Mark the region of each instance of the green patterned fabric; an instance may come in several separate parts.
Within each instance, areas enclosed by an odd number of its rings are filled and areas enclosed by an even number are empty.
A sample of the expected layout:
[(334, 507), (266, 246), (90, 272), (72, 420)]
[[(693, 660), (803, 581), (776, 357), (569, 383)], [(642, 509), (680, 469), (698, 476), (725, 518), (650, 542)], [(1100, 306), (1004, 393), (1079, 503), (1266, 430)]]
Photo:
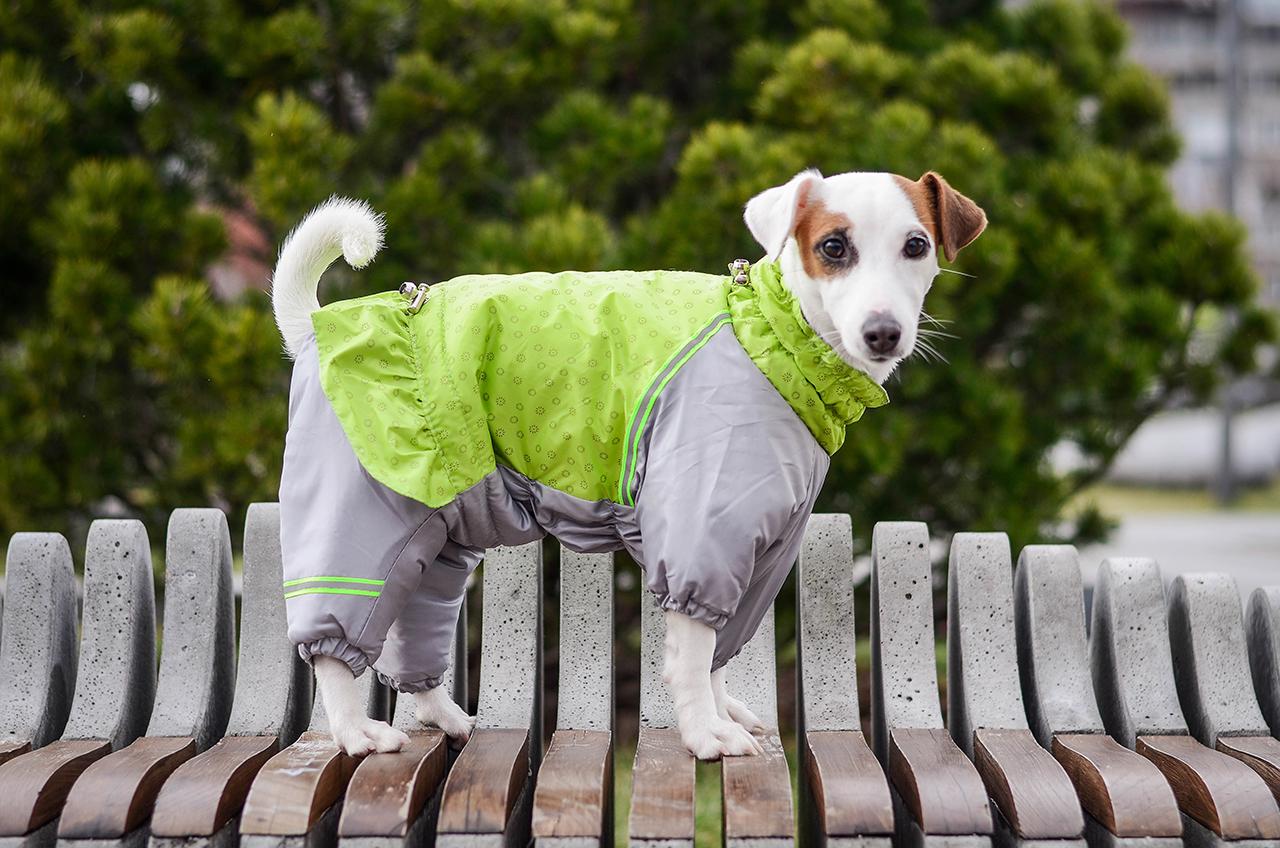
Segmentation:
[(443, 506), (503, 464), (549, 487), (583, 499), (633, 503), (637, 454), (642, 433), (659, 395), (678, 371), (723, 326), (731, 322), (741, 344), (829, 453), (841, 445), (845, 424), (858, 419), (864, 408), (888, 402), (883, 390), (862, 373), (848, 366), (812, 332), (771, 262), (752, 267), (749, 285), (734, 285), (729, 278), (688, 272), (577, 272), (463, 276), (433, 286), (419, 313), (410, 315), (400, 293), (387, 293), (331, 304), (313, 314), (323, 387), (364, 469), (389, 488), (432, 507)]

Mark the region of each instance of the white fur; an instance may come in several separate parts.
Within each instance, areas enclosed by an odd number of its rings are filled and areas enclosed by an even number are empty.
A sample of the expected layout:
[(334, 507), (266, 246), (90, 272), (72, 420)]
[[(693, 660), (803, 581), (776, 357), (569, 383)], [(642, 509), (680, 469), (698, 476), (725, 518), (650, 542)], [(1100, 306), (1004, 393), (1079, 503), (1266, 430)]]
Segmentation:
[[(782, 186), (766, 190), (748, 202), (743, 219), (770, 258), (779, 256), (785, 284), (797, 295), (808, 323), (848, 362), (881, 384), (914, 349), (922, 303), (939, 270), (934, 240), (917, 215), (910, 199), (890, 174), (866, 172), (845, 173), (824, 178), (816, 171), (803, 172)], [(799, 188), (809, 182), (809, 200), (821, 200), (830, 211), (846, 215), (852, 223), (852, 239), (859, 258), (846, 274), (834, 279), (816, 280), (806, 275), (794, 231)], [(902, 338), (891, 358), (877, 362), (863, 341), (863, 325), (873, 313), (886, 312), (901, 326)], [(912, 260), (903, 255), (904, 242), (913, 233), (922, 234), (931, 245), (925, 256)]]
[(384, 221), (366, 203), (334, 196), (314, 209), (290, 234), (283, 245), (272, 280), (272, 295), (275, 318), (290, 357), (296, 357), (302, 344), (312, 331), (311, 314), (320, 308), (317, 293), (320, 276), (340, 254), (355, 269), (363, 268), (371, 262), (383, 244)]
[(663, 677), (670, 691), (682, 742), (691, 753), (700, 759), (714, 759), (724, 756), (755, 755), (763, 752), (762, 746), (752, 735), (746, 724), (755, 729), (761, 726), (760, 721), (738, 702), (733, 701), (736, 710), (740, 711), (743, 724), (736, 715), (730, 718), (729, 699), (723, 691), (723, 674), (717, 671), (725, 711), (722, 717), (712, 683), (711, 663), (715, 648), (716, 632), (709, 626), (678, 612), (666, 611), (665, 616), (664, 668)]
[(317, 683), (335, 744), (350, 756), (362, 756), (376, 752), (400, 751), (409, 741), (407, 735), (384, 722), (369, 717), (361, 704), (359, 685), (348, 666), (334, 657), (320, 655), (314, 658), (313, 665)]

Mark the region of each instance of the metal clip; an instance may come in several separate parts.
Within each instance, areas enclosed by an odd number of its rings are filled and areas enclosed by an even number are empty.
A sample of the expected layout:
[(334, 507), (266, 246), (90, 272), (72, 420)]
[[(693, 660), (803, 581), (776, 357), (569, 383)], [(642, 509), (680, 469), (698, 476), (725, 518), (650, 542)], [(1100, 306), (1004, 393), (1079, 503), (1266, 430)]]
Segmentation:
[(421, 308), (427, 297), (430, 285), (425, 283), (417, 284), (406, 280), (399, 286), (399, 293), (410, 301), (406, 306), (406, 311), (410, 314), (416, 314)]
[(740, 285), (745, 285), (749, 282), (747, 272), (751, 264), (747, 260), (739, 258), (730, 263), (728, 267), (734, 283)]

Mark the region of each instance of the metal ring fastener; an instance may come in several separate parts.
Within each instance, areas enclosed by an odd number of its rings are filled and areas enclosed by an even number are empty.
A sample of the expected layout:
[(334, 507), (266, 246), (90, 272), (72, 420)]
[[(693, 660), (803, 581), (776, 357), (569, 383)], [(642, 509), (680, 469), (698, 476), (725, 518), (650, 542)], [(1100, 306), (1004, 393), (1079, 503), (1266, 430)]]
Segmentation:
[(416, 314), (421, 308), (427, 297), (429, 289), (429, 284), (423, 283), (416, 284), (410, 281), (404, 281), (399, 288), (399, 293), (410, 301), (406, 306), (406, 311), (410, 314)]
[(750, 264), (747, 260), (739, 258), (730, 263), (728, 267), (734, 284), (745, 285), (749, 282), (747, 272), (749, 270)]

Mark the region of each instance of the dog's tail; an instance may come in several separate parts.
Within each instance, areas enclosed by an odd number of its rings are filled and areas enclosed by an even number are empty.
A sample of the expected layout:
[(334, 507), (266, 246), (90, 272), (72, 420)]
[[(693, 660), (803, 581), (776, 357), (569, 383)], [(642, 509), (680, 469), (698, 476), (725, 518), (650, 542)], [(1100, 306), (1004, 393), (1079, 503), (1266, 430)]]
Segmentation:
[(296, 357), (304, 341), (312, 331), (311, 314), (320, 308), (317, 293), (320, 276), (340, 254), (356, 270), (369, 264), (383, 245), (384, 220), (365, 203), (334, 196), (309, 213), (287, 238), (281, 250), (272, 281), (272, 295), (274, 314), (288, 355)]

